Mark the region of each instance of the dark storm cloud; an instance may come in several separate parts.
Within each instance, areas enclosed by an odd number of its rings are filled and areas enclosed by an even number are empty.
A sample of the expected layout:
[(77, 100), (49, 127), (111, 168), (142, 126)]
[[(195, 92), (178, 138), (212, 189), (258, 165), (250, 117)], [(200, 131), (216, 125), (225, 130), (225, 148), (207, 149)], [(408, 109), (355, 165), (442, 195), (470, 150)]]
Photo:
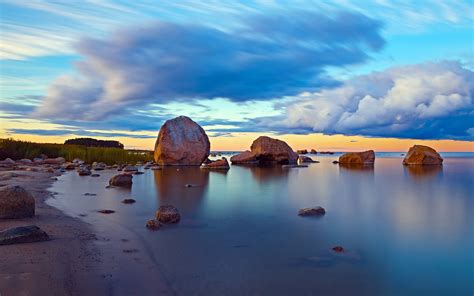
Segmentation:
[(51, 86), (36, 114), (44, 118), (55, 118), (97, 120), (110, 115), (122, 113), (127, 108), (180, 101), (195, 102), (196, 99), (224, 97), (234, 101), (260, 100), (298, 94), (303, 91), (314, 91), (322, 87), (334, 86), (339, 83), (326, 74), (327, 67), (341, 67), (366, 61), (369, 53), (379, 50), (385, 44), (380, 32), (383, 24), (362, 14), (346, 12), (328, 14), (300, 11), (287, 11), (269, 16), (256, 15), (242, 20), (242, 24), (230, 32), (194, 24), (184, 24), (156, 22), (147, 26), (123, 29), (107, 39), (83, 39), (77, 49), (84, 59), (76, 64), (78, 74), (59, 77)]

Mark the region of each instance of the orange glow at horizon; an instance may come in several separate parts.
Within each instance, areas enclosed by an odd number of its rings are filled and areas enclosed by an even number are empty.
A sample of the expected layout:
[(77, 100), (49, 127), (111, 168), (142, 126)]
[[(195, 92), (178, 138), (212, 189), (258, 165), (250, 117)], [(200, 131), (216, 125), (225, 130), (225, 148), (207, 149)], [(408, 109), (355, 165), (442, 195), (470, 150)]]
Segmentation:
[[(432, 147), (440, 152), (474, 152), (474, 141), (440, 140), (427, 140), (384, 138), (372, 138), (357, 136), (331, 135), (316, 134), (300, 135), (276, 135), (269, 133), (233, 133), (232, 136), (222, 137), (210, 137), (211, 146), (211, 150), (216, 151), (238, 151), (249, 150), (252, 142), (261, 135), (265, 135), (285, 141), (295, 150), (302, 149), (314, 149), (318, 151), (359, 151), (371, 149), (380, 152), (405, 152), (410, 147), (416, 144), (426, 145)], [(95, 138), (108, 140), (113, 139), (119, 141), (124, 144), (127, 149), (134, 149), (153, 150), (155, 142), (155, 138), (107, 137), (93, 137)], [(19, 134), (13, 135), (1, 135), (2, 138), (9, 137), (20, 140), (44, 143), (63, 143), (67, 139), (81, 137), (77, 135), (51, 136)]]

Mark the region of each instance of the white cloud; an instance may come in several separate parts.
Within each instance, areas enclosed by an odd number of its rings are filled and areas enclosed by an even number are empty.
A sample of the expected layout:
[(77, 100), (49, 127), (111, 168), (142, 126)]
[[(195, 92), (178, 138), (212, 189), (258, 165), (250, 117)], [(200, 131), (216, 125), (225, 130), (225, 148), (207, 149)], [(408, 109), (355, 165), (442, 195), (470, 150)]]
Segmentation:
[(332, 89), (327, 89), (309, 96), (307, 94), (296, 99), (296, 102), (287, 105), (282, 128), (305, 128), (314, 132), (356, 134), (360, 135), (434, 138), (443, 137), (472, 137), (466, 130), (472, 126), (474, 82), (474, 73), (464, 68), (457, 62), (438, 62), (391, 68), (385, 71), (357, 77), (346, 82), (342, 86)]

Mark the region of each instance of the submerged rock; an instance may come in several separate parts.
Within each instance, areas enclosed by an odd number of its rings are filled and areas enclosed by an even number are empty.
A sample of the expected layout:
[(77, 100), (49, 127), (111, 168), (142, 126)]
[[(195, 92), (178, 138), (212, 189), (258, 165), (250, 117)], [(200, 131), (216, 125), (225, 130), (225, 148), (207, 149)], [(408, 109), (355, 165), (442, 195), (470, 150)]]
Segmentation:
[(343, 247), (341, 246), (336, 246), (332, 248), (333, 251), (337, 253), (343, 253), (345, 251)]
[(28, 243), (45, 241), (49, 240), (48, 234), (35, 225), (30, 225), (28, 226), (24, 226), (12, 228), (5, 230), (0, 232), (0, 245), (18, 244), (23, 243)]
[(128, 172), (133, 173), (138, 172), (138, 168), (135, 166), (127, 166), (123, 168), (123, 172)]
[(325, 215), (326, 212), (325, 209), (319, 206), (311, 208), (304, 208), (299, 210), (298, 215), (301, 216), (320, 216)]
[(276, 139), (271, 138), (266, 136), (261, 136), (252, 143), (251, 148), (251, 152), (255, 155), (257, 160), (261, 163), (270, 162), (274, 162), (282, 164), (295, 163), (299, 156), (286, 142)]
[(116, 212), (113, 210), (104, 209), (102, 210), (98, 210), (99, 213), (106, 214), (111, 214)]
[(166, 224), (174, 223), (178, 223), (180, 220), (180, 214), (177, 208), (171, 205), (164, 205), (159, 207), (157, 212), (156, 213), (156, 219), (160, 222)]
[(148, 229), (153, 230), (157, 230), (163, 225), (156, 219), (151, 219), (147, 221), (146, 226)]
[(442, 165), (443, 159), (437, 151), (430, 147), (421, 145), (415, 145), (410, 148), (403, 161), (403, 165)]
[(342, 164), (348, 164), (369, 165), (373, 165), (375, 160), (375, 154), (373, 150), (367, 150), (369, 151), (359, 152), (345, 153), (339, 157), (339, 163)]
[(132, 199), (126, 199), (122, 200), (122, 203), (127, 204), (132, 204), (136, 202), (136, 200)]
[(10, 186), (5, 186), (0, 189), (0, 219), (13, 219), (22, 218), (33, 217), (35, 213), (35, 201), (33, 196), (26, 190), (20, 186), (8, 185)]
[(249, 151), (245, 151), (241, 153), (233, 156), (229, 159), (232, 163), (233, 164), (257, 164), (258, 162), (256, 155)]
[(224, 157), (222, 157), (222, 159), (214, 161), (209, 162), (211, 163), (204, 164), (204, 162), (201, 166), (202, 169), (213, 169), (226, 170), (230, 168), (229, 164), (226, 158)]
[(198, 166), (202, 164), (205, 159), (210, 155), (210, 143), (207, 135), (200, 125), (189, 118), (184, 116), (179, 116), (179, 117), (166, 121), (160, 130), (158, 136), (155, 146), (154, 158), (156, 163), (160, 165), (193, 165)]
[(282, 165), (282, 168), (306, 168), (309, 166), (307, 165), (295, 164), (291, 164), (289, 165)]
[(109, 181), (109, 184), (113, 186), (126, 187), (127, 187), (131, 186), (133, 182), (132, 181), (133, 176), (130, 174), (129, 174), (123, 173), (125, 174), (121, 174), (113, 176)]

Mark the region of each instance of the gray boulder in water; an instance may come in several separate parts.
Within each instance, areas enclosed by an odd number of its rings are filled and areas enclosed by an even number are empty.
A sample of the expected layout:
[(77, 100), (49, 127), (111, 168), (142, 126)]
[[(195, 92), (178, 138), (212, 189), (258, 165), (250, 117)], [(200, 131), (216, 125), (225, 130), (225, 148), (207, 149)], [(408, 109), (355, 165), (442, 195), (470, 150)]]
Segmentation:
[(0, 245), (4, 245), (24, 243), (28, 243), (45, 241), (49, 240), (48, 234), (35, 225), (30, 225), (28, 226), (24, 226), (12, 228), (5, 230), (0, 232)]

